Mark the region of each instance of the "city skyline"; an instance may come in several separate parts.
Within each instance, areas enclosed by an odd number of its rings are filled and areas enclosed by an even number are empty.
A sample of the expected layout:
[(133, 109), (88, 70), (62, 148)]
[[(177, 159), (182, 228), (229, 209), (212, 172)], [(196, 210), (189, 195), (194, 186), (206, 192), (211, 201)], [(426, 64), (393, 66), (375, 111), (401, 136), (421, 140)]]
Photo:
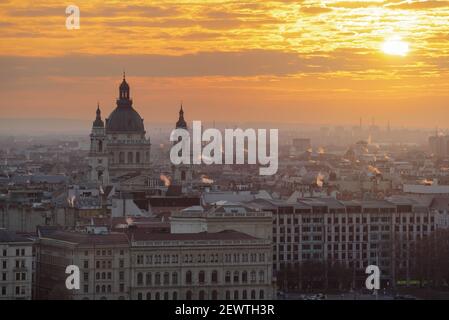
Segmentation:
[(0, 4), (0, 15), (2, 19), (1, 37), (2, 95), (9, 97), (0, 101), (0, 119), (57, 118), (90, 120), (95, 111), (97, 100), (106, 112), (113, 109), (117, 79), (124, 69), (133, 85), (132, 96), (144, 119), (149, 122), (169, 122), (182, 99), (188, 108), (191, 118), (206, 121), (270, 121), (284, 123), (357, 123), (361, 116), (368, 125), (374, 117), (377, 125), (386, 125), (388, 121), (397, 126), (428, 127), (445, 127), (445, 119), (449, 114), (447, 110), (448, 86), (446, 23), (449, 13), (449, 1), (380, 1), (273, 1), (262, 3), (254, 1), (238, 2), (142, 2), (76, 1), (81, 13), (80, 30), (66, 30), (65, 6), (55, 1), (45, 1), (38, 4), (24, 1), (5, 1)]

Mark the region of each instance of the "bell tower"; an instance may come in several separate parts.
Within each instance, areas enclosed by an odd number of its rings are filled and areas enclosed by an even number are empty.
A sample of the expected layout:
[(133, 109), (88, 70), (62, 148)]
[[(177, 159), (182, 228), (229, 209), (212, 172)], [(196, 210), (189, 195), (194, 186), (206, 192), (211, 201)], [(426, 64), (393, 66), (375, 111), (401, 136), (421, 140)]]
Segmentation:
[(109, 183), (108, 161), (107, 148), (107, 143), (104, 123), (101, 117), (101, 111), (98, 103), (97, 105), (96, 118), (93, 123), (92, 130), (90, 136), (91, 141), (90, 146), (90, 150), (88, 158), (89, 166), (89, 182), (96, 183), (96, 184), (105, 185)]
[[(193, 179), (193, 171), (192, 164), (180, 164), (178, 165), (172, 165), (172, 171), (173, 181), (175, 185), (179, 185), (184, 186), (191, 183)], [(187, 124), (184, 118), (184, 114), (182, 102), (179, 113), (179, 117), (175, 127), (177, 129), (181, 129), (188, 130)]]

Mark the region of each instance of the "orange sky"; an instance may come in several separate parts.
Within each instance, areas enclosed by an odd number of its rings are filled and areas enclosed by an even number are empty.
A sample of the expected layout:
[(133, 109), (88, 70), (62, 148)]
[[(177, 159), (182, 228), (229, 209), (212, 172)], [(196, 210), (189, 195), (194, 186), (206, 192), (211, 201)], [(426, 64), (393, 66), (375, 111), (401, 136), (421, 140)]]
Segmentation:
[[(54, 1), (0, 0), (0, 50), (1, 84), (0, 118), (64, 118), (93, 119), (98, 100), (106, 116), (114, 107), (122, 71), (126, 70), (135, 106), (146, 121), (174, 121), (180, 103), (183, 99), (187, 120), (268, 121), (357, 124), (361, 116), (368, 122), (374, 117), (380, 126), (390, 121), (393, 126), (447, 127), (449, 86), (449, 1), (406, 1), (390, 0), (352, 1), (208, 1), (98, 1), (94, 0)], [(382, 43), (392, 37), (399, 37), (410, 46), (410, 50), (406, 56), (388, 55), (381, 51)], [(74, 3), (81, 9), (81, 30), (65, 29), (65, 6)]]

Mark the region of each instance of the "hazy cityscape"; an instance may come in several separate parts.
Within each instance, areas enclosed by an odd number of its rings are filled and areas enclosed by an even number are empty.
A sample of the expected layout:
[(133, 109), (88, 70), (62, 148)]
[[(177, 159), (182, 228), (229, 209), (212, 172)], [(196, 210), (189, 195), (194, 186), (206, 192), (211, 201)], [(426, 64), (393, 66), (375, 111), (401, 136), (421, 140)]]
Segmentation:
[[(151, 300), (150, 316), (158, 310), (176, 320), (183, 316), (218, 317), (225, 315), (280, 317), (297, 314), (297, 301), (314, 300), (449, 300), (449, 94), (448, 35), (449, 1), (381, 0), (228, 1), (224, 0), (182, 1), (98, 0), (64, 3), (56, 1), (0, 0), (0, 79), (0, 300)], [(370, 313), (371, 306), (356, 316)], [(120, 306), (122, 312), (136, 309)]]
[[(374, 295), (364, 288), (367, 265), (379, 265), (381, 287), (375, 294), (376, 299), (404, 299), (447, 298), (449, 222), (449, 137), (440, 130), (409, 129), (377, 126), (373, 120), (365, 126), (361, 118), (358, 126), (325, 126), (303, 129), (287, 126), (279, 129), (279, 168), (274, 176), (259, 175), (253, 164), (217, 165), (173, 165), (170, 159), (170, 130), (176, 128), (189, 130), (190, 120), (187, 105), (174, 106), (172, 127), (160, 125), (156, 128), (144, 123), (132, 105), (130, 87), (124, 75), (118, 93), (117, 106), (109, 116), (104, 116), (100, 104), (92, 108), (92, 128), (82, 136), (48, 134), (39, 136), (5, 135), (0, 139), (0, 229), (2, 270), (1, 299), (135, 299), (139, 300), (296, 299), (372, 299)], [(80, 289), (71, 291), (66, 288), (66, 267), (72, 263), (80, 268)]]

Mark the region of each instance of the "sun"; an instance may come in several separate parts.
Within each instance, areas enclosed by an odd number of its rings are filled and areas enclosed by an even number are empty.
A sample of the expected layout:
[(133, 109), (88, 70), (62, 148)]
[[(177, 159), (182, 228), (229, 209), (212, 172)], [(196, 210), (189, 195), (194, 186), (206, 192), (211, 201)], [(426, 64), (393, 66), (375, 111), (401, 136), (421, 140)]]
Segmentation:
[(399, 36), (395, 36), (390, 38), (386, 39), (382, 45), (382, 50), (385, 54), (402, 56), (406, 56), (409, 51), (409, 46), (407, 42), (402, 41), (402, 40)]

